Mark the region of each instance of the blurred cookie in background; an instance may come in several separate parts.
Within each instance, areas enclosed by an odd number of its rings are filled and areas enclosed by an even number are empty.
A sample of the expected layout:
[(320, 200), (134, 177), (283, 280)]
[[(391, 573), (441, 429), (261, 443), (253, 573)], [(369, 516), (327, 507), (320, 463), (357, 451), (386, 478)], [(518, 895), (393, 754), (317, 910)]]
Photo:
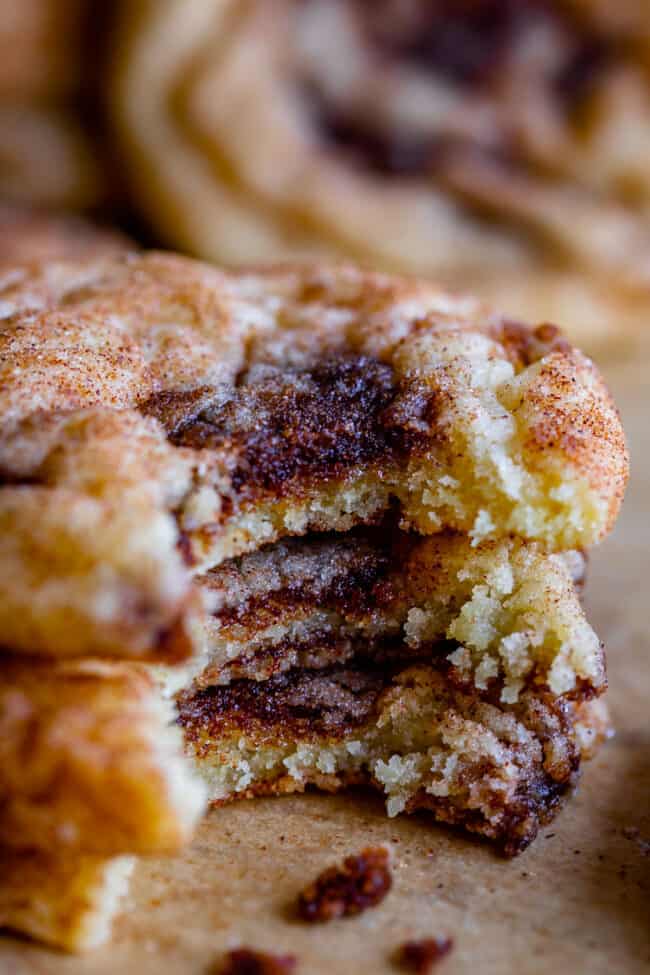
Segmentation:
[(46, 261), (77, 260), (114, 256), (122, 251), (135, 249), (135, 245), (128, 237), (115, 229), (99, 225), (76, 215), (0, 202), (0, 271), (13, 265)]
[(42, 205), (86, 209), (97, 208), (113, 200), (112, 176), (105, 149), (99, 142), (100, 123), (95, 76), (98, 60), (96, 56), (106, 34), (106, 20), (114, 5), (110, 4), (101, 12), (87, 0), (0, 0), (0, 195), (4, 198)]
[(2, 98), (30, 99), (64, 97), (83, 83), (80, 71), (84, 22), (89, 7), (88, 0), (22, 0), (18, 3), (13, 0), (0, 0), (0, 94)]
[(231, 263), (340, 253), (367, 264), (426, 275), (487, 296), (513, 314), (572, 322), (584, 340), (635, 327), (650, 306), (650, 22), (638, 3), (628, 0), (384, 0), (369, 5), (357, 0), (255, 0), (243, 7), (232, 0), (136, 0), (122, 4), (114, 52), (112, 103), (114, 120), (136, 205), (168, 243), (205, 257)]
[(108, 187), (102, 165), (95, 152), (92, 141), (78, 119), (57, 107), (13, 103), (0, 105), (0, 183), (3, 198), (30, 204), (88, 210), (98, 207), (106, 202)]

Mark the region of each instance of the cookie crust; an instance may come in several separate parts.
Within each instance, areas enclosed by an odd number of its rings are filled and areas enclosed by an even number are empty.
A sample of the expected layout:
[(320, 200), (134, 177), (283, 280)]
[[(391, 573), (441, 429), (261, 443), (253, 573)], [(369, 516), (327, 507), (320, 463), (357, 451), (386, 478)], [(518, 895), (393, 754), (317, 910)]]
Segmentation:
[(60, 858), (82, 854), (102, 855), (175, 852), (188, 841), (204, 807), (204, 790), (183, 760), (181, 736), (173, 723), (173, 709), (163, 705), (150, 675), (129, 665), (95, 661), (55, 662), (4, 656), (0, 662), (0, 847), (17, 851), (42, 851)]
[[(397, 501), (402, 527), (428, 534), (452, 527), (480, 540), (515, 534), (556, 550), (589, 546), (610, 530), (619, 508), (627, 476), (627, 451), (617, 411), (595, 366), (548, 325), (531, 330), (502, 318), (471, 300), (451, 297), (430, 285), (342, 266), (282, 268), (230, 274), (178, 256), (153, 253), (32, 267), (4, 282), (0, 406), (0, 510), (7, 512), (3, 557), (12, 568), (0, 590), (0, 614), (8, 646), (28, 652), (87, 652), (80, 623), (71, 626), (58, 651), (48, 639), (49, 615), (74, 602), (79, 589), (78, 560), (99, 551), (110, 590), (127, 592), (128, 599), (84, 600), (83, 622), (89, 634), (106, 633), (101, 652), (161, 658), (160, 635), (185, 624), (191, 602), (191, 574), (282, 537), (314, 530), (343, 530), (377, 520)], [(43, 605), (34, 597), (34, 550), (40, 565), (55, 564), (62, 583)], [(123, 565), (124, 544), (145, 546), (147, 571), (139, 577)], [(32, 513), (43, 508), (56, 531), (41, 530)], [(68, 554), (59, 532), (78, 534)], [(271, 446), (264, 452), (260, 429)]]

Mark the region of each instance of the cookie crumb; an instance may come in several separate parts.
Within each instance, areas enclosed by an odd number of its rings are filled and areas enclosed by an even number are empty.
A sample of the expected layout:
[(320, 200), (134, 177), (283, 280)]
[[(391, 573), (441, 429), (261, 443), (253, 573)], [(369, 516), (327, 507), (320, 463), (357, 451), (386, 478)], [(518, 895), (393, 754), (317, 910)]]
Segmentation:
[(453, 947), (453, 939), (446, 937), (435, 937), (406, 942), (400, 948), (397, 957), (398, 964), (404, 969), (413, 972), (417, 975), (425, 975), (440, 961), (450, 953)]
[(345, 858), (342, 868), (332, 867), (322, 872), (315, 881), (300, 894), (298, 901), (298, 913), (302, 919), (311, 922), (326, 921), (359, 914), (370, 907), (374, 907), (382, 901), (392, 886), (392, 878), (390, 869), (389, 852), (385, 847), (368, 847), (356, 855)]
[(231, 951), (227, 954), (224, 966), (218, 969), (217, 975), (291, 975), (296, 971), (297, 961), (294, 955), (276, 955), (260, 952), (246, 948), (240, 948)]

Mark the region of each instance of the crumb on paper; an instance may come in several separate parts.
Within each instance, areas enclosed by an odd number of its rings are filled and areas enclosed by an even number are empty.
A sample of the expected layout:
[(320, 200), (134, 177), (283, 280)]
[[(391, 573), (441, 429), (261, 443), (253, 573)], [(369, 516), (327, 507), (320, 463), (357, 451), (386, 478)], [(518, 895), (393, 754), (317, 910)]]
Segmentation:
[(450, 953), (453, 947), (453, 940), (447, 936), (430, 938), (410, 941), (403, 944), (399, 950), (397, 958), (399, 964), (403, 969), (413, 972), (417, 975), (427, 975), (435, 965)]
[(324, 921), (357, 915), (381, 902), (391, 888), (392, 882), (389, 852), (386, 847), (371, 847), (345, 859), (342, 868), (332, 867), (325, 870), (299, 895), (298, 910), (301, 919), (311, 922)]
[(227, 955), (224, 964), (216, 970), (215, 975), (292, 975), (297, 969), (297, 959), (291, 955), (276, 955), (245, 948), (240, 948), (230, 951)]

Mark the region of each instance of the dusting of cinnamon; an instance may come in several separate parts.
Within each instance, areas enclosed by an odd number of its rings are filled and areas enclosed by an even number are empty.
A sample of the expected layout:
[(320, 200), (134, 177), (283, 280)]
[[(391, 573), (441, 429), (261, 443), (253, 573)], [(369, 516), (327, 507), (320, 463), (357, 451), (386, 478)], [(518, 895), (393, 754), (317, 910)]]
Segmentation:
[(362, 850), (360, 854), (346, 857), (342, 868), (332, 867), (320, 874), (315, 881), (299, 895), (298, 910), (301, 919), (312, 922), (326, 921), (357, 915), (381, 902), (390, 890), (392, 883), (388, 850), (383, 847), (370, 847)]

